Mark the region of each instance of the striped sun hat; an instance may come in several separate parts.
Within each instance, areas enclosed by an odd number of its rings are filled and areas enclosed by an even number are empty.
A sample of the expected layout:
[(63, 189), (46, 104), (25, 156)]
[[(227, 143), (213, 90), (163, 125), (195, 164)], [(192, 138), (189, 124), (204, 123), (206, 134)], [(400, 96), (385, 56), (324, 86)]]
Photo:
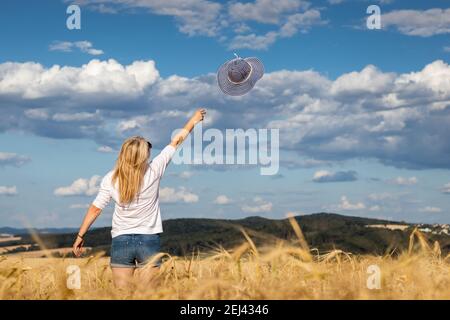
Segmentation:
[(255, 57), (245, 58), (246, 59), (241, 58), (235, 54), (236, 58), (225, 63), (220, 67), (217, 73), (218, 84), (220, 89), (226, 94), (233, 96), (239, 96), (245, 94), (251, 90), (259, 79), (261, 79), (264, 73), (264, 67), (261, 61)]

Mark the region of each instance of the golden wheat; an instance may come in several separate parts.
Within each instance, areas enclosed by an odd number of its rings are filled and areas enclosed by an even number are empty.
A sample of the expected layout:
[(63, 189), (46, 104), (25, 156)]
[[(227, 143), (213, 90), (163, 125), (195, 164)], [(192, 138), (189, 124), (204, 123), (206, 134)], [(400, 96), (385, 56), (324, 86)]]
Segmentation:
[[(194, 254), (190, 257), (178, 257), (162, 254), (155, 258), (163, 258), (164, 262), (157, 273), (145, 267), (137, 273), (135, 286), (128, 291), (118, 290), (113, 286), (111, 270), (108, 265), (109, 259), (100, 255), (81, 259), (65, 258), (25, 258), (18, 256), (0, 256), (0, 299), (450, 299), (450, 256), (442, 257), (438, 242), (431, 247), (424, 236), (417, 229), (412, 232), (408, 251), (394, 257), (388, 255), (384, 256), (354, 255), (337, 249), (320, 255), (316, 249), (309, 249), (298, 224), (291, 220), (294, 229), (299, 241), (290, 243), (282, 241), (271, 247), (257, 248), (247, 233), (243, 232), (246, 242), (233, 250), (218, 249), (206, 255)], [(81, 271), (81, 289), (68, 290), (66, 268), (70, 265), (78, 265)], [(368, 269), (369, 265), (377, 265), (381, 271), (381, 289), (371, 289), (367, 287)]]

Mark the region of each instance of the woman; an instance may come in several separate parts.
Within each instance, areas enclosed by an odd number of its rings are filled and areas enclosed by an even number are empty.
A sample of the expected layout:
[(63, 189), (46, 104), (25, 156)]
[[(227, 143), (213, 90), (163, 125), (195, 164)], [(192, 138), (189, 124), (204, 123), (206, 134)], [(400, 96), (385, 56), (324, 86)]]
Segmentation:
[(178, 146), (185, 140), (196, 124), (203, 120), (206, 113), (205, 109), (199, 109), (173, 139), (170, 144), (163, 149), (159, 155), (149, 162), (152, 144), (141, 137), (131, 137), (123, 143), (114, 169), (107, 174), (102, 180), (98, 194), (87, 212), (73, 246), (73, 252), (78, 258), (81, 254), (85, 235), (89, 228), (112, 198), (115, 202), (115, 207), (112, 224), (111, 266), (115, 285), (119, 287), (126, 287), (130, 282), (134, 274), (135, 269), (144, 266), (149, 258), (160, 251), (160, 241), (159, 234), (163, 232), (159, 204), (159, 189), (160, 181), (168, 164), (173, 156)]

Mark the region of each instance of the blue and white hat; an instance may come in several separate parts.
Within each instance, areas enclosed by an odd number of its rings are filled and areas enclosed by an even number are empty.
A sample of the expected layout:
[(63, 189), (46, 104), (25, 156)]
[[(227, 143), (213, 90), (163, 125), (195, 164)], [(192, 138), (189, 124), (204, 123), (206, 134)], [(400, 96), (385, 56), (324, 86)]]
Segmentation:
[(245, 58), (246, 59), (241, 58), (235, 54), (236, 58), (225, 63), (220, 67), (217, 73), (218, 84), (220, 89), (226, 94), (233, 96), (238, 96), (243, 95), (250, 91), (255, 85), (258, 80), (261, 79), (264, 73), (264, 67), (261, 61), (255, 57)]

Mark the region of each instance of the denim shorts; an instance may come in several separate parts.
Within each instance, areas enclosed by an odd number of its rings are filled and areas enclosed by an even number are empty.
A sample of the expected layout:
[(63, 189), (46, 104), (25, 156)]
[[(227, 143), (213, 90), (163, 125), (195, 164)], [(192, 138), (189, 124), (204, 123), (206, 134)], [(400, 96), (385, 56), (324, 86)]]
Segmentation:
[[(154, 255), (160, 252), (160, 234), (126, 234), (124, 235), (120, 235), (112, 238), (111, 253), (111, 267), (120, 267), (133, 268), (144, 267), (150, 258)], [(153, 264), (158, 267), (161, 263), (158, 261)]]

